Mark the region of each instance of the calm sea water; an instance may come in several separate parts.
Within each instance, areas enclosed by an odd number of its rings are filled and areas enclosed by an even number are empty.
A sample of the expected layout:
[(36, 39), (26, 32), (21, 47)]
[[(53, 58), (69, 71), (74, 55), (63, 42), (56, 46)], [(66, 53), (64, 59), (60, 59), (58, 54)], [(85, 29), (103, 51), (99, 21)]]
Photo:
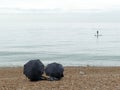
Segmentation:
[[(66, 18), (61, 16), (57, 17), (50, 15), (52, 16), (47, 15), (47, 16), (23, 14), (9, 14), (11, 15), (4, 14), (6, 15), (2, 14), (0, 16), (0, 66), (22, 66), (28, 61), (32, 59), (40, 59), (45, 65), (52, 62), (57, 62), (62, 64), (66, 66), (82, 66), (86, 65), (101, 66), (119, 66), (120, 64), (120, 23), (90, 23), (80, 22), (80, 20), (75, 21), (73, 17), (73, 19)], [(100, 34), (102, 34), (102, 36), (98, 37), (98, 38), (93, 35), (95, 35), (97, 30), (99, 30)]]

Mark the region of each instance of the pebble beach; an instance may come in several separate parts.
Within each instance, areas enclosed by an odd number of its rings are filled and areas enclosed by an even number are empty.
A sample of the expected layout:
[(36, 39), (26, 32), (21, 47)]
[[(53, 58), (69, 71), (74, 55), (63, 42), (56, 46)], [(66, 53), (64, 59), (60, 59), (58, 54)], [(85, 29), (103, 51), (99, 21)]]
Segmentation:
[[(23, 73), (23, 68), (21, 67), (8, 67), (0, 68), (0, 90), (120, 90), (120, 67), (97, 67), (88, 66), (84, 67), (65, 67), (64, 76), (60, 81), (48, 81), (46, 80), (42, 81), (32, 82), (25, 77)], [(45, 76), (45, 75), (46, 74), (42, 75)]]

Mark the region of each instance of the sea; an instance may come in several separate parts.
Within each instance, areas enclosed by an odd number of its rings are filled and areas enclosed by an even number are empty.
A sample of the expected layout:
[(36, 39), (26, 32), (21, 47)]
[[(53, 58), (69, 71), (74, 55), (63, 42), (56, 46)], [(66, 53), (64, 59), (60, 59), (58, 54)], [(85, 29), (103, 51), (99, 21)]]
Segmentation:
[[(46, 15), (40, 14), (0, 14), (0, 67), (11, 67), (22, 66), (27, 62), (30, 60), (39, 59), (46, 65), (53, 62), (61, 63), (64, 66), (116, 66), (120, 66), (120, 23), (118, 22), (84, 22), (80, 20), (76, 19), (73, 15), (73, 18), (66, 16), (58, 15), (60, 16), (49, 14), (51, 15), (44, 14)], [(96, 37), (96, 32), (99, 31), (99, 35), (100, 36)]]

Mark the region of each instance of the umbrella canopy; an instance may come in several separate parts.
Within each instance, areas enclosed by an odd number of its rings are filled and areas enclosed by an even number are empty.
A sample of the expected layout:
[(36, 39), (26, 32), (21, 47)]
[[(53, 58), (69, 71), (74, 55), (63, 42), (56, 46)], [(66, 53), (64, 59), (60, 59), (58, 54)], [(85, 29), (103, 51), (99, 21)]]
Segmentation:
[(31, 60), (27, 62), (24, 66), (24, 68), (23, 72), (27, 78), (28, 77), (31, 81), (33, 81), (41, 80), (42, 75), (44, 72), (44, 66), (42, 62), (38, 59), (34, 60)]
[(45, 69), (45, 72), (47, 76), (50, 76), (49, 80), (60, 80), (64, 75), (63, 76), (64, 69), (62, 65), (57, 63), (50, 63), (52, 64), (48, 64)]

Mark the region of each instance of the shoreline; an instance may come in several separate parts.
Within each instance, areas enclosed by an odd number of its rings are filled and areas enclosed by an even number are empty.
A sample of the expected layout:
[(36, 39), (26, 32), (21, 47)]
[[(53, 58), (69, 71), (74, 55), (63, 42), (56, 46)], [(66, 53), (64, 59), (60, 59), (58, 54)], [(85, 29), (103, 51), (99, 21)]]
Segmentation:
[[(64, 68), (86, 68), (90, 67), (93, 68), (91, 67), (98, 68), (114, 68), (118, 67), (119, 69), (120, 66), (114, 66), (116, 65), (110, 66), (100, 66), (94, 65), (96, 66), (92, 65), (85, 65), (79, 66), (75, 65), (77, 66), (71, 66), (73, 65), (67, 66), (69, 65), (65, 66), (63, 65)], [(1, 69), (7, 68), (5, 69), (9, 68), (7, 69), (12, 68), (23, 68), (24, 64), (23, 66), (0, 66), (0, 70)], [(45, 66), (46, 66), (46, 65), (45, 64)]]
[[(27, 79), (23, 74), (23, 67), (0, 67), (0, 90), (119, 90), (120, 88), (120, 66), (114, 67), (105, 67), (87, 66), (69, 66), (65, 67), (64, 76), (60, 81), (42, 81), (32, 82)], [(45, 74), (44, 75), (45, 77)]]

